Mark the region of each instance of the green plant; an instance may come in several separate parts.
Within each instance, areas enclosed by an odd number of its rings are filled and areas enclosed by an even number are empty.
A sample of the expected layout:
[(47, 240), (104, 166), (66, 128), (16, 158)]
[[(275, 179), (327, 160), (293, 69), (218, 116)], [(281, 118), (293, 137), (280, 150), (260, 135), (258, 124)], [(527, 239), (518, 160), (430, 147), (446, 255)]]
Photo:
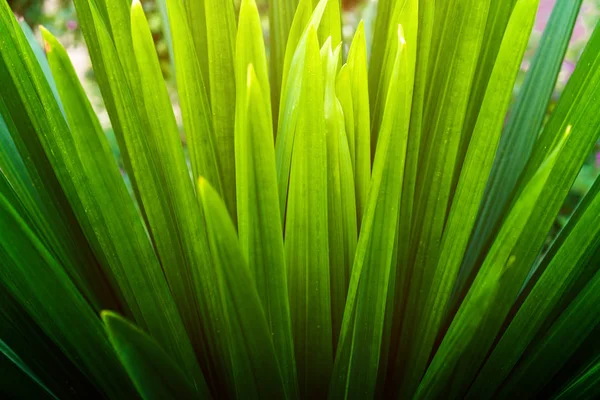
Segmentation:
[(237, 21), (231, 1), (215, 0), (193, 1), (166, 0), (177, 85), (190, 165), (189, 169), (146, 18), (138, 1), (75, 0), (78, 16), (131, 186), (132, 197), (63, 47), (48, 31), (43, 31), (47, 59), (24, 34), (5, 1), (0, 1), (0, 340), (0, 393), (19, 398), (368, 398), (580, 398), (597, 395), (600, 387), (600, 179), (596, 182), (558, 236), (541, 255), (547, 235), (576, 176), (597, 141), (600, 118), (600, 28), (596, 30), (548, 122), (543, 119), (581, 1), (559, 0), (519, 98), (504, 122), (539, 0), (380, 0), (368, 68), (366, 32), (360, 23), (347, 54), (341, 44), (340, 7), (337, 0), (271, 0), (270, 68), (255, 0), (243, 0)]

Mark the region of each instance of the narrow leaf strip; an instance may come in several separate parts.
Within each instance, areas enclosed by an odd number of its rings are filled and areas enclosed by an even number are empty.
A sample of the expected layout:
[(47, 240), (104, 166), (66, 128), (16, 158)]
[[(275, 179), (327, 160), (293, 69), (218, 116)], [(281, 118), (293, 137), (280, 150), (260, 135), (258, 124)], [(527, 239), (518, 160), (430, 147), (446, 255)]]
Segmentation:
[[(490, 4), (482, 45), (470, 95), (459, 150), (459, 161), (463, 160), (466, 154), (469, 144), (471, 136), (481, 110), (482, 103), (489, 87), (489, 83), (494, 69), (498, 62), (501, 45), (505, 41), (505, 35), (516, 4), (518, 0), (509, 0), (505, 1), (492, 1)], [(531, 29), (525, 26), (521, 29), (523, 34), (529, 36), (531, 33)], [(463, 162), (458, 162), (456, 168), (457, 173), (459, 172)], [(455, 178), (455, 185), (458, 180), (458, 175)]]

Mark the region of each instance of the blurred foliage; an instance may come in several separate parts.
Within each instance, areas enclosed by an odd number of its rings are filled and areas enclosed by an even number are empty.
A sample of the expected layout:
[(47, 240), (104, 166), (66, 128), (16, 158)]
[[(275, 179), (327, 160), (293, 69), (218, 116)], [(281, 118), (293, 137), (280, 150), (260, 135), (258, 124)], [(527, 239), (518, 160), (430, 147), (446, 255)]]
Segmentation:
[(8, 0), (8, 3), (13, 11), (18, 15), (23, 17), (29, 25), (38, 25), (43, 17), (43, 12), (44, 0)]

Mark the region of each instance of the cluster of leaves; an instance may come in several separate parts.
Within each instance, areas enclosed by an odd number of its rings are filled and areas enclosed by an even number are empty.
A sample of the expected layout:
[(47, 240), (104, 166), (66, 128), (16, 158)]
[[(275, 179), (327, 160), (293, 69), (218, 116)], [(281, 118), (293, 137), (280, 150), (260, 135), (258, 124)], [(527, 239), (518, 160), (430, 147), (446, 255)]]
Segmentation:
[(268, 61), (255, 0), (243, 0), (237, 17), (231, 0), (164, 1), (189, 158), (185, 154), (146, 17), (140, 3), (123, 0), (75, 0), (78, 16), (134, 195), (130, 195), (102, 130), (62, 45), (44, 29), (45, 53), (23, 32), (5, 1), (0, 1), (0, 350), (0, 393), (23, 398), (373, 398), (589, 398), (600, 393), (600, 181), (596, 182), (548, 250), (540, 256), (547, 235), (570, 188), (597, 139), (600, 122), (600, 28), (596, 30), (548, 122), (543, 119), (582, 0), (559, 0), (518, 100), (506, 121), (511, 96), (540, 0), (380, 0), (369, 62), (364, 26), (360, 23), (347, 53), (341, 44), (340, 5), (337, 0), (272, 0), (269, 5), (270, 49)]

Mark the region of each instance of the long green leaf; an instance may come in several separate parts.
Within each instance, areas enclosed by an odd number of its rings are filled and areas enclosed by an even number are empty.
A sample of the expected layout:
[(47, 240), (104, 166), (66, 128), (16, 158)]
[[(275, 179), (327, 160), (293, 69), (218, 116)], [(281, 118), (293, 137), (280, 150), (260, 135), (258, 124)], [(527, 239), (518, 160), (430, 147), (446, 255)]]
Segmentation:
[[(455, 182), (454, 187), (458, 182), (458, 177), (462, 164), (462, 160), (465, 158), (471, 137), (481, 111), (482, 103), (488, 90), (493, 71), (499, 61), (499, 55), (502, 43), (506, 41), (506, 34), (508, 30), (508, 24), (513, 15), (513, 11), (518, 0), (508, 0), (506, 1), (491, 1), (486, 24), (482, 45), (470, 95), (460, 144), (458, 157), (459, 161), (456, 166)], [(522, 27), (522, 33), (527, 36), (532, 32), (528, 25)]]
[(323, 167), (327, 162), (327, 152), (325, 130), (322, 68), (316, 30), (310, 26), (306, 40), (302, 78), (303, 85), (297, 110), (298, 116), (291, 163), (285, 229), (285, 247), (288, 272), (290, 310), (300, 386), (301, 397), (323, 396), (326, 391), (333, 361), (329, 263), (327, 192), (327, 172)]
[[(375, 154), (378, 141), (378, 136), (382, 121), (384, 109), (387, 103), (387, 99), (390, 82), (389, 82), (392, 71), (389, 67), (393, 62), (395, 55), (394, 49), (395, 43), (395, 36), (398, 24), (402, 25), (408, 43), (417, 43), (418, 31), (418, 19), (419, 1), (415, 0), (408, 0), (404, 1), (392, 2), (391, 10), (391, 14), (387, 31), (386, 39), (381, 41), (385, 44), (385, 52), (382, 59), (383, 63), (379, 78), (375, 79), (372, 74), (375, 68), (374, 64), (374, 59), (371, 59), (371, 63), (369, 74), (369, 86), (375, 85), (375, 97), (371, 97), (372, 108), (371, 117), (371, 155)], [(416, 46), (407, 47), (405, 56), (409, 57), (412, 61), (408, 64), (414, 73), (417, 50)]]
[(236, 210), (235, 162), (234, 145), (235, 95), (236, 95), (234, 71), (236, 23), (233, 1), (229, 0), (204, 0), (207, 35), (207, 41), (210, 93), (214, 131), (215, 131), (217, 156), (220, 167), (223, 194), (230, 213), (235, 222), (237, 217)]
[[(132, 161), (136, 162), (144, 157), (154, 160), (153, 166), (144, 165), (136, 172), (138, 177), (148, 183), (148, 187), (140, 185), (140, 193), (147, 213), (150, 231), (154, 234), (155, 244), (168, 281), (183, 319), (191, 336), (201, 340), (200, 350), (205, 369), (213, 360), (217, 365), (216, 378), (225, 379), (226, 362), (227, 345), (218, 334), (222, 318), (222, 307), (217, 301), (218, 289), (214, 287), (214, 273), (210, 267), (210, 253), (201, 211), (196, 199), (178, 132), (177, 126), (165, 84), (161, 82), (162, 77), (150, 30), (140, 3), (134, 2), (131, 13), (131, 23), (134, 49), (141, 77), (146, 116), (149, 121), (149, 130), (143, 134), (139, 130), (133, 131), (131, 139), (144, 144), (145, 148), (137, 150), (147, 152), (139, 158), (137, 152), (132, 154)], [(151, 81), (160, 83), (152, 86)]]
[[(447, 12), (442, 20), (444, 32), (443, 41), (437, 48), (437, 54), (432, 54), (432, 65), (422, 134), (419, 159), (419, 171), (414, 202), (415, 206), (413, 230), (413, 238), (415, 245), (413, 249), (415, 261), (411, 278), (411, 291), (406, 308), (411, 309), (417, 304), (422, 280), (427, 281), (439, 254), (442, 234), (449, 205), (451, 186), (458, 148), (469, 95), (476, 67), (490, 1), (471, 1), (467, 4), (457, 5), (457, 0), (449, 1)], [(414, 327), (410, 320), (405, 319), (405, 326)]]
[(237, 95), (235, 137), (236, 175), (236, 187), (239, 237), (242, 250), (254, 277), (272, 335), (282, 374), (290, 399), (298, 396), (297, 378), (287, 289), (288, 285), (283, 240), (283, 230), (280, 217), (275, 160), (273, 131), (266, 54), (263, 41), (259, 14), (254, 0), (244, 0), (241, 5), (236, 46), (236, 80)]
[(557, 400), (582, 400), (597, 397), (600, 393), (600, 356), (594, 360), (591, 366), (580, 375), (576, 376), (556, 397)]
[(30, 230), (25, 222), (7, 201), (4, 195), (0, 193), (0, 223), (3, 228), (0, 234), (0, 261), (3, 271), (0, 282), (20, 302), (53, 342), (79, 366), (89, 378), (93, 379), (108, 396), (134, 398), (135, 394), (133, 388), (126, 378), (103, 332), (99, 318), (62, 268)]
[[(437, 39), (434, 32), (431, 59), (428, 75), (429, 84), (424, 95), (426, 100), (420, 137), (417, 176), (413, 201), (411, 245), (409, 255), (402, 255), (408, 262), (408, 276), (402, 279), (411, 283), (402, 296), (405, 300), (398, 354), (397, 368), (405, 371), (411, 369), (405, 364), (411, 360), (410, 347), (419, 336), (418, 325), (421, 314), (420, 309), (428, 295), (436, 264), (440, 254), (443, 231), (450, 204), (451, 189), (460, 138), (476, 67), (489, 7), (490, 0), (461, 1), (451, 0), (444, 5), (436, 8), (436, 29), (443, 31)], [(419, 379), (420, 367), (411, 372), (417, 375), (407, 374), (401, 386), (401, 396), (412, 397)]]
[(348, 135), (348, 140), (355, 180), (355, 191), (358, 227), (360, 225), (367, 201), (371, 173), (370, 113), (369, 108), (369, 92), (367, 62), (367, 47), (363, 21), (360, 22), (349, 50), (347, 63), (348, 77), (347, 88), (350, 92), (350, 99), (347, 105), (340, 99), (344, 108), (344, 116), (349, 113), (352, 117), (350, 120), (346, 119), (346, 130), (353, 133)]
[(504, 384), (499, 393), (500, 398), (510, 398), (516, 395), (530, 397), (540, 390), (543, 386), (549, 382), (559, 369), (569, 358), (577, 348), (596, 327), (600, 326), (600, 309), (598, 305), (600, 301), (600, 273), (597, 273), (572, 303), (563, 312), (559, 318), (545, 335), (536, 342), (512, 373), (510, 377)]
[[(47, 335), (34, 320), (25, 307), (21, 305), (16, 297), (9, 293), (5, 286), (0, 284), (0, 303), (2, 307), (0, 311), (0, 336), (5, 344), (15, 353), (26, 368), (36, 375), (42, 383), (60, 399), (70, 399), (82, 396), (99, 397), (102, 390), (85, 376), (81, 369), (74, 364)], [(0, 387), (7, 388), (3, 381)], [(10, 376), (6, 376), (7, 381), (12, 378)]]
[(539, 0), (519, 0), (507, 28), (488, 86), (472, 136), (463, 166), (454, 200), (443, 233), (438, 265), (425, 265), (428, 270), (418, 288), (420, 292), (414, 298), (414, 303), (408, 303), (406, 312), (415, 318), (407, 320), (416, 325), (410, 327), (414, 333), (410, 338), (406, 368), (409, 372), (405, 384), (414, 391), (426, 368), (437, 335), (444, 317), (452, 291), (475, 221), (500, 138), (505, 117), (512, 95), (512, 88), (516, 79), (529, 38), (529, 34), (534, 22)]
[(234, 379), (234, 397), (239, 398), (259, 399), (268, 398), (281, 398), (294, 397), (293, 388), (286, 387), (279, 366), (271, 332), (257, 290), (238, 241), (235, 229), (224, 203), (207, 181), (201, 178), (198, 185), (200, 201), (205, 216), (212, 257), (212, 265), (217, 276), (214, 282), (220, 289), (220, 300), (226, 309), (225, 326), (222, 334), (228, 336), (231, 347), (232, 370)]
[(455, 317), (420, 384), (415, 398), (420, 399), (442, 396), (453, 398), (463, 397), (492, 343), (511, 303), (515, 298), (527, 272), (525, 268), (520, 267), (519, 239), (523, 240), (529, 223), (534, 220), (536, 212), (552, 173), (565, 150), (566, 136), (528, 184), (511, 210), (476, 279)]
[(177, 0), (167, 0), (168, 8), (168, 14), (171, 25), (172, 39), (178, 91), (187, 145), (192, 168), (192, 174), (195, 179), (203, 175), (219, 192), (223, 193), (216, 148), (210, 105), (206, 90), (209, 81), (203, 75), (202, 67), (199, 61), (198, 49), (194, 45), (194, 38), (187, 22), (181, 2)]
[(207, 399), (211, 398), (204, 380), (197, 381), (193, 384), (179, 367), (160, 346), (157, 342), (133, 324), (113, 312), (103, 311), (102, 316), (109, 339), (117, 355), (141, 396), (146, 400), (174, 398), (172, 399)]
[[(454, 369), (446, 367), (460, 361), (462, 377), (458, 378), (460, 371), (454, 370), (454, 379), (474, 379), (474, 369), (479, 366), (503, 323), (546, 239), (547, 234), (559, 211), (567, 194), (581, 167), (597, 140), (600, 117), (597, 112), (600, 89), (600, 76), (597, 65), (600, 61), (597, 50), (600, 40), (600, 31), (597, 28), (583, 55), (580, 63), (541, 138), (540, 147), (536, 147), (534, 155), (521, 182), (531, 182), (530, 173), (538, 164), (539, 158), (549, 150), (542, 144), (563, 146), (535, 206), (530, 213), (526, 225), (518, 232), (513, 232), (513, 238), (522, 238), (512, 245), (510, 251), (511, 257), (497, 260), (499, 267), (510, 259), (509, 266), (500, 283), (498, 296), (492, 296), (478, 329), (477, 339), (471, 342), (465, 340), (465, 332), (459, 333), (468, 324), (464, 320), (472, 307), (476, 307), (476, 293), (485, 289), (487, 272), (483, 272), (496, 256), (496, 251), (502, 248), (503, 237), (508, 230), (510, 215), (506, 220), (488, 255), (484, 264), (443, 341), (429, 369), (428, 375), (421, 385), (424, 394), (428, 393), (426, 388), (435, 378), (438, 390), (443, 389), (443, 380), (438, 377), (440, 363), (445, 363), (447, 372)], [(458, 335), (468, 346), (451, 349)], [(522, 189), (520, 199), (528, 189)], [(571, 132), (566, 138), (564, 132)], [(521, 183), (527, 187), (530, 183)], [(513, 211), (518, 207), (514, 204)]]
[[(40, 232), (44, 234), (44, 242), (50, 244), (52, 252), (65, 267), (77, 286), (99, 311), (101, 306), (114, 307), (116, 303), (89, 245), (86, 240), (65, 193), (63, 183), (53, 168), (53, 163), (46, 151), (49, 133), (56, 132), (68, 132), (68, 128), (55, 98), (38, 62), (12, 12), (6, 2), (1, 2), (0, 7), (0, 35), (3, 39), (0, 43), (0, 74), (3, 78), (0, 87), (0, 113), (7, 129), (27, 169), (27, 173), (40, 200), (39, 204), (30, 188), (25, 175), (14, 156), (6, 153), (12, 151), (10, 145), (2, 150), (3, 163), (13, 163), (13, 172), (6, 171), (7, 176), (30, 216), (34, 218)], [(6, 130), (2, 135), (6, 137)]]
[[(331, 38), (332, 44), (335, 46), (342, 41), (342, 29), (341, 22), (342, 24), (341, 11), (341, 4), (340, 0), (327, 0), (327, 4), (324, 11), (321, 23), (318, 30), (319, 40), (320, 43), (324, 43), (329, 38)], [(315, 1), (315, 5), (319, 4)], [(342, 55), (340, 53), (340, 61)]]
[(395, 56), (386, 67), (392, 70), (390, 74), (390, 85), (381, 127), (381, 133), (375, 158), (370, 191), (356, 251), (349, 290), (329, 394), (330, 398), (372, 398), (375, 393), (382, 341), (385, 339), (384, 322), (388, 292), (393, 286), (395, 274), (399, 209), (402, 185), (414, 80), (414, 61), (404, 49), (412, 45), (405, 42), (401, 26), (397, 26), (394, 40), (392, 36), (389, 42)]
[(321, 49), (321, 55), (325, 89), (325, 131), (327, 143), (327, 180), (328, 200), (329, 260), (330, 276), (333, 347), (335, 353), (340, 332), (348, 287), (357, 241), (357, 220), (354, 181), (351, 158), (344, 125), (343, 109), (336, 95), (336, 79), (340, 57), (341, 44), (332, 52), (330, 38)]
[(61, 104), (53, 77), (51, 73), (45, 53), (44, 48), (43, 50), (35, 35), (27, 23), (24, 20), (19, 22), (19, 23), (36, 58), (53, 93), (55, 98), (59, 104), (60, 108), (64, 111)]
[(560, 0), (556, 5), (549, 20), (528, 73), (522, 86), (516, 102), (509, 114), (499, 146), (477, 222), (457, 285), (456, 292), (459, 296), (472, 275), (472, 271), (482, 250), (500, 221), (504, 211), (510, 201), (514, 189), (531, 153), (546, 114), (548, 104), (560, 70), (582, 1)]
[[(29, 388), (30, 391), (27, 395), (31, 398), (35, 396), (37, 398), (49, 398), (58, 400), (58, 398), (36, 375), (20, 358), (1, 338), (0, 340), (0, 365), (7, 366), (7, 364), (11, 364), (34, 383), (34, 385), (23, 385), (22, 380), (18, 380), (18, 386), (25, 388)], [(5, 368), (2, 368), (2, 386), (3, 390), (11, 384), (8, 379), (13, 378), (10, 373), (7, 373)]]
[(287, 46), (288, 36), (294, 19), (294, 15), (298, 6), (298, 0), (268, 0), (269, 24), (269, 36), (270, 40), (269, 44), (270, 54), (270, 70), (271, 78), (270, 83), (274, 125), (276, 128), (279, 109), (279, 104), (283, 74), (285, 54)]
[[(205, 7), (204, 0), (196, 0), (192, 1), (187, 1), (183, 2), (185, 9), (189, 29), (192, 37), (202, 76), (207, 96), (210, 104), (210, 77), (209, 70), (208, 47), (208, 40), (206, 24)], [(168, 6), (168, 12), (172, 11)]]
[[(141, 198), (140, 188), (145, 182), (138, 182), (138, 177), (134, 174), (131, 156), (145, 157), (137, 151), (126, 141), (125, 136), (130, 130), (130, 121), (124, 120), (126, 118), (137, 120), (136, 125), (141, 126), (143, 130), (149, 130), (149, 122), (145, 115), (142, 85), (133, 47), (130, 12), (131, 2), (126, 0), (97, 0), (91, 1), (74, 0), (79, 22), (82, 28), (92, 61), (92, 65), (113, 127), (125, 168), (132, 184), (133, 191), (138, 201), (142, 214), (146, 219), (146, 210)], [(110, 88), (114, 87), (109, 83), (111, 77), (118, 69), (121, 81), (119, 87), (120, 91), (128, 92), (131, 103), (126, 114), (121, 114), (122, 110), (119, 106), (120, 100), (115, 98), (117, 94)], [(104, 46), (99, 43), (98, 35), (106, 35)], [(110, 52), (105, 48), (110, 41)]]
[(600, 180), (597, 180), (579, 208), (557, 240), (547, 258), (546, 265), (542, 267), (544, 271), (532, 289), (527, 292), (527, 297), (489, 357), (470, 390), (470, 394), (476, 398), (483, 398), (484, 394), (499, 387), (519, 358), (531, 343), (568, 289), (580, 276), (590, 257), (600, 246)]
[[(155, 338), (173, 353), (175, 358), (184, 364), (192, 377), (198, 375), (199, 371), (190, 343), (164, 278), (163, 272), (144, 228), (142, 221), (126, 188), (102, 130), (64, 49), (46, 30), (44, 36), (48, 50), (49, 60), (66, 113), (72, 134), (67, 136), (55, 133), (49, 143), (53, 155), (60, 156), (61, 168), (70, 180), (69, 198), (80, 203), (76, 210), (85, 232), (104, 268), (114, 274), (115, 283), (121, 290), (124, 301), (139, 324), (149, 330)], [(115, 201), (121, 205), (119, 209), (114, 208)], [(153, 297), (146, 294), (153, 293)]]
[[(279, 115), (279, 120), (288, 111), (283, 108), (287, 103), (287, 92), (293, 89), (293, 85), (288, 90), (288, 78), (291, 68), (296, 62), (295, 58), (297, 53), (304, 53), (300, 49), (311, 26), (318, 30), (329, 0), (320, 0), (315, 8), (313, 7), (312, 0), (300, 0), (294, 16), (287, 41), (286, 47), (283, 68), (281, 88), (281, 105)], [(281, 131), (282, 123), (280, 120), (278, 126)]]
[[(418, 12), (418, 24), (417, 49), (415, 71), (415, 81), (411, 114), (402, 194), (400, 207), (400, 225), (398, 237), (398, 255), (395, 290), (393, 294), (394, 298), (389, 307), (387, 323), (392, 325), (390, 332), (390, 338), (398, 338), (401, 332), (404, 309), (406, 303), (405, 299), (409, 289), (412, 266), (408, 261), (413, 243), (411, 236), (414, 219), (413, 215), (418, 172), (419, 158), (422, 132), (424, 124), (425, 94), (428, 80), (428, 66), (430, 62), (430, 52), (434, 18), (435, 1), (429, 2), (420, 2)], [(397, 368), (394, 364), (403, 362), (406, 352), (398, 353), (398, 349), (403, 343), (398, 340), (394, 339), (387, 350), (392, 382), (397, 382), (401, 380), (399, 376), (402, 372), (402, 368)], [(398, 386), (391, 388), (388, 384), (388, 396), (393, 397)], [(382, 363), (382, 368), (386, 368), (385, 375), (381, 379), (387, 379), (387, 365)]]
[(309, 29), (318, 29), (325, 8), (328, 0), (321, 0), (312, 13), (311, 0), (301, 0), (291, 30), (287, 46), (283, 73), (282, 86), (281, 105), (279, 110), (278, 129), (276, 140), (276, 159), (281, 218), (284, 222), (285, 217), (290, 178), (290, 171), (292, 163), (292, 152), (296, 135), (298, 131), (298, 120), (300, 113), (296, 110), (301, 99), (301, 95), (311, 81), (305, 78), (303, 74), (305, 70), (307, 37)]

